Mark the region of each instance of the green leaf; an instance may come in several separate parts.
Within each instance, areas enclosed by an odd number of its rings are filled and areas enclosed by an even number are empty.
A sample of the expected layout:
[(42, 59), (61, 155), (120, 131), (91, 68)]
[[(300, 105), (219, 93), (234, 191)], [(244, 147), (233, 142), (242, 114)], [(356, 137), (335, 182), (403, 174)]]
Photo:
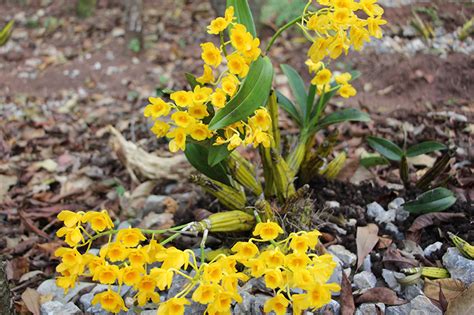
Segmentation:
[(214, 166), (221, 162), (229, 156), (231, 152), (227, 149), (227, 145), (223, 144), (224, 145), (220, 145), (216, 146), (212, 145), (209, 148), (208, 164), (213, 167)]
[(225, 166), (221, 163), (219, 163), (214, 166), (210, 166), (208, 162), (209, 158), (209, 152), (208, 148), (200, 144), (196, 143), (186, 143), (186, 149), (184, 152), (186, 157), (192, 166), (198, 170), (198, 171), (212, 179), (216, 180), (225, 184), (230, 185), (229, 179), (227, 175), (227, 170)]
[(197, 83), (196, 77), (192, 74), (187, 72), (185, 73), (185, 77), (188, 83), (191, 87), (192, 90), (193, 88), (193, 91), (196, 86), (200, 85), (198, 81)]
[(277, 103), (294, 119), (296, 123), (300, 126), (302, 125), (301, 122), (302, 120), (301, 115), (297, 108), (295, 106), (288, 98), (278, 91), (276, 91), (277, 95)]
[(304, 81), (295, 69), (289, 65), (285, 64), (281, 64), (281, 68), (288, 80), (292, 93), (296, 100), (296, 102), (299, 106), (304, 117), (306, 112), (306, 105), (308, 97)]
[(234, 14), (237, 19), (237, 22), (244, 25), (247, 29), (247, 31), (251, 33), (253, 37), (256, 37), (256, 29), (253, 17), (247, 0), (227, 0), (227, 7), (232, 6), (234, 7)]
[(370, 121), (370, 116), (367, 114), (357, 109), (348, 108), (343, 110), (331, 113), (320, 120), (316, 128), (318, 130), (322, 129), (328, 126), (339, 123), (349, 121), (359, 121), (366, 122)]
[(452, 192), (448, 189), (439, 187), (432, 190), (426, 192), (417, 197), (416, 200), (408, 202), (403, 205), (404, 209), (412, 213), (416, 214), (420, 214), (432, 212), (437, 212), (445, 210), (452, 206), (456, 202), (456, 198)]
[(11, 20), (1, 29), (0, 34), (0, 46), (2, 46), (7, 43), (7, 42), (9, 39), (12, 32), (12, 29), (14, 24), (14, 20)]
[(371, 147), (378, 152), (390, 160), (396, 161), (400, 161), (404, 153), (402, 149), (394, 143), (386, 139), (377, 137), (369, 136), (366, 140)]
[(383, 165), (387, 165), (391, 163), (384, 157), (378, 154), (374, 153), (375, 154), (368, 154), (360, 159), (360, 164), (366, 168), (369, 168), (374, 166)]
[(251, 64), (249, 72), (236, 95), (227, 103), (225, 107), (218, 111), (209, 124), (209, 129), (212, 130), (220, 129), (240, 120), (245, 120), (251, 115), (260, 107), (265, 105), (269, 95), (271, 87), (273, 75), (273, 68), (270, 59), (267, 57), (259, 57), (256, 61)]
[(412, 146), (407, 149), (406, 153), (407, 157), (413, 157), (424, 154), (436, 151), (447, 149), (447, 146), (441, 143), (434, 141), (427, 141)]

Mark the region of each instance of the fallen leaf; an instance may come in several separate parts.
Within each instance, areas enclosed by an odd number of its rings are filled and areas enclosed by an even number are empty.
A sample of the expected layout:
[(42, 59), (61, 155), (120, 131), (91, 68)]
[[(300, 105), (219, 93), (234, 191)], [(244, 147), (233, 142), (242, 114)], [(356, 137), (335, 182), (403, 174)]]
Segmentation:
[(20, 283), (27, 281), (34, 278), (39, 275), (44, 275), (44, 272), (40, 270), (35, 270), (24, 274), (20, 277), (19, 282)]
[(151, 194), (153, 190), (156, 186), (157, 185), (157, 181), (147, 181), (143, 183), (142, 183), (134, 189), (130, 197), (130, 199), (129, 203), (130, 207), (136, 214), (138, 210), (139, 210), (143, 208), (145, 202), (147, 197)]
[(400, 299), (394, 291), (388, 288), (382, 287), (377, 287), (368, 290), (356, 299), (356, 304), (369, 303), (383, 303), (389, 305), (400, 305), (408, 303), (406, 300)]
[(444, 279), (437, 279), (435, 280), (425, 279), (424, 290), (425, 295), (429, 298), (436, 301), (440, 302), (439, 298), (440, 294), (440, 290), (441, 290), (448, 303), (453, 300), (465, 291), (467, 288), (466, 284), (460, 280), (451, 278)]
[(40, 295), (36, 290), (29, 288), (28, 288), (22, 293), (21, 297), (26, 306), (31, 313), (35, 315), (40, 315)]
[(22, 275), (28, 272), (29, 272), (29, 264), (30, 266), (29, 260), (25, 257), (21, 256), (16, 258), (15, 258), (7, 262), (5, 269), (7, 275), (7, 279), (16, 281), (19, 280)]
[(353, 175), (350, 179), (350, 183), (355, 184), (353, 185), (358, 185), (363, 182), (370, 179), (373, 179), (375, 176), (366, 168), (362, 166), (359, 166)]
[(357, 255), (358, 259), (357, 262), (357, 269), (361, 266), (365, 258), (372, 250), (379, 240), (378, 233), (379, 229), (377, 225), (370, 222), (367, 226), (357, 228), (356, 242), (357, 246)]
[(418, 216), (413, 222), (409, 229), (407, 231), (406, 235), (407, 239), (419, 243), (421, 237), (421, 233), (423, 229), (432, 225), (437, 221), (444, 222), (459, 218), (464, 218), (466, 214), (462, 213), (448, 213), (437, 212), (433, 213), (429, 213)]
[(419, 265), (418, 261), (415, 260), (407, 257), (402, 256), (402, 253), (398, 249), (393, 247), (389, 247), (385, 252), (382, 261), (384, 263), (390, 263), (400, 268), (405, 268), (414, 267)]
[(41, 168), (46, 170), (49, 172), (53, 172), (57, 170), (58, 165), (54, 160), (50, 159), (47, 159), (42, 161), (34, 163), (33, 166), (36, 169), (41, 169)]
[(449, 303), (447, 308), (446, 315), (469, 315), (474, 314), (474, 284), (471, 284), (470, 287), (461, 294), (450, 302)]
[(7, 193), (11, 186), (14, 186), (17, 182), (18, 180), (16, 176), (12, 175), (12, 176), (0, 174), (0, 184), (1, 182), (0, 189), (0, 203), (4, 201), (6, 198)]
[(355, 311), (355, 307), (354, 298), (352, 292), (351, 284), (347, 276), (344, 271), (340, 271), (342, 272), (341, 291), (340, 301), (341, 305), (341, 315), (353, 315)]
[(436, 160), (436, 158), (434, 158), (426, 154), (421, 154), (423, 155), (414, 156), (416, 157), (407, 158), (408, 163), (414, 165), (420, 166), (431, 167), (433, 166)]
[(377, 249), (383, 249), (387, 248), (392, 244), (393, 240), (391, 238), (385, 237), (379, 237), (379, 241), (377, 245)]

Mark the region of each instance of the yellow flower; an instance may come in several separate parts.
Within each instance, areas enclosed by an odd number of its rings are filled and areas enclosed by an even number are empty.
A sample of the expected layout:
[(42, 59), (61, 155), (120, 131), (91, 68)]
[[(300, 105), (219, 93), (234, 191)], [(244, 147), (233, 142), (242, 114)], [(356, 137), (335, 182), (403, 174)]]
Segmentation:
[(99, 212), (97, 211), (90, 211), (84, 214), (83, 219), (82, 217), (82, 222), (85, 223), (87, 222), (91, 224), (91, 228), (96, 232), (101, 232), (107, 229), (111, 229), (115, 226), (114, 225), (109, 215), (108, 214), (107, 210), (103, 210)]
[(297, 315), (304, 313), (302, 312), (308, 308), (309, 308), (309, 302), (308, 302), (306, 294), (296, 294), (292, 295), (292, 302), (293, 314), (299, 314)]
[(176, 105), (181, 107), (185, 107), (189, 106), (193, 104), (193, 100), (192, 99), (193, 93), (189, 91), (178, 91), (171, 94), (170, 97), (176, 104)]
[(100, 257), (87, 253), (83, 255), (83, 257), (90, 272), (92, 274), (94, 273), (96, 268), (100, 266), (105, 265), (105, 259), (102, 257)]
[(356, 51), (358, 51), (362, 49), (365, 42), (369, 42), (371, 41), (369, 32), (363, 27), (361, 27), (353, 25), (351, 28), (350, 33), (350, 42), (353, 46)]
[(209, 35), (210, 34), (218, 34), (224, 30), (226, 29), (230, 22), (226, 20), (226, 19), (222, 17), (219, 17), (211, 21), (210, 25), (207, 27)]
[(328, 32), (332, 27), (332, 22), (331, 15), (327, 14), (319, 14), (321, 15), (314, 14), (316, 15), (312, 15), (308, 21), (307, 26), (309, 29), (317, 32), (321, 34), (327, 34)]
[(285, 255), (277, 248), (275, 249), (267, 250), (261, 254), (261, 258), (264, 262), (268, 268), (275, 268), (279, 267), (283, 265), (285, 261)]
[(249, 119), (249, 123), (252, 127), (253, 129), (258, 128), (263, 131), (267, 131), (271, 126), (272, 121), (270, 116), (268, 112), (265, 108), (260, 108), (255, 111), (255, 115)]
[(188, 252), (180, 250), (174, 247), (168, 247), (165, 252), (159, 252), (157, 255), (157, 261), (163, 261), (161, 268), (165, 269), (169, 269), (171, 268), (175, 269), (179, 269), (184, 266), (184, 269), (186, 269), (189, 263), (189, 256)]
[(74, 275), (65, 276), (61, 276), (57, 277), (55, 282), (57, 286), (63, 289), (66, 295), (68, 293), (69, 289), (74, 287), (77, 280), (77, 275), (73, 274)]
[(282, 273), (280, 269), (276, 268), (277, 269), (269, 269), (265, 271), (264, 279), (265, 281), (266, 286), (272, 289), (275, 289), (279, 287), (283, 287), (284, 286)]
[(302, 269), (297, 272), (293, 272), (293, 281), (294, 285), (302, 289), (304, 289), (310, 286), (314, 283), (314, 277), (312, 273), (308, 270), (306, 269)]
[(56, 250), (54, 254), (57, 257), (61, 257), (61, 263), (56, 268), (57, 272), (63, 273), (66, 271), (72, 274), (79, 274), (83, 272), (85, 262), (84, 257), (79, 252), (76, 248), (69, 248), (61, 247)]
[(156, 257), (159, 252), (165, 252), (166, 250), (166, 248), (155, 240), (153, 238), (149, 243), (143, 247), (146, 250), (148, 259), (147, 263), (151, 264), (152, 263), (157, 261), (156, 258)]
[(170, 128), (170, 126), (168, 123), (161, 121), (157, 121), (159, 120), (155, 121), (153, 126), (150, 130), (159, 138), (164, 137), (168, 132)]
[[(189, 115), (195, 118), (200, 120), (204, 118), (205, 117), (209, 116), (209, 114), (207, 110), (207, 106), (202, 104), (196, 104), (190, 107), (189, 107), (188, 111)], [(193, 126), (194, 125), (189, 126), (192, 128)]]
[(312, 73), (317, 72), (323, 67), (323, 63), (321, 62), (314, 62), (310, 59), (308, 59), (305, 63), (308, 67), (309, 72)]
[(347, 38), (344, 32), (344, 35), (336, 37), (334, 41), (329, 45), (328, 49), (330, 58), (335, 59), (337, 59), (344, 51), (346, 55), (347, 54), (349, 46), (347, 42)]
[(222, 89), (218, 88), (217, 88), (213, 94), (211, 94), (211, 101), (212, 105), (218, 108), (222, 108), (224, 107), (227, 100), (226, 95)]
[(144, 306), (150, 299), (153, 303), (158, 304), (160, 301), (160, 295), (156, 292), (138, 292), (136, 298), (139, 306)]
[(139, 282), (141, 278), (141, 274), (145, 271), (141, 268), (136, 266), (127, 266), (120, 270), (119, 284), (123, 283), (128, 286), (133, 286)]
[(227, 65), (230, 73), (237, 75), (242, 78), (244, 78), (247, 74), (249, 70), (249, 67), (245, 61), (243, 57), (238, 54), (235, 53), (228, 56), (227, 57), (228, 64)]
[(331, 41), (325, 38), (319, 38), (315, 40), (315, 41), (312, 45), (308, 51), (308, 55), (312, 61), (316, 63), (322, 60), (327, 54), (327, 50), (329, 46), (330, 42)]
[(242, 139), (241, 139), (239, 134), (238, 133), (234, 133), (234, 135), (227, 140), (228, 144), (227, 149), (230, 151), (234, 149), (242, 144)]
[(253, 277), (257, 278), (261, 277), (264, 273), (266, 269), (266, 266), (264, 261), (259, 257), (260, 258), (251, 259), (244, 263), (249, 269), (250, 267), (250, 273)]
[(92, 304), (95, 305), (99, 303), (104, 310), (114, 313), (118, 313), (122, 310), (124, 311), (128, 311), (121, 296), (117, 293), (109, 289), (109, 290), (95, 295), (92, 301)]
[(126, 229), (119, 230), (117, 234), (117, 241), (122, 243), (125, 247), (136, 247), (140, 242), (145, 240), (146, 238), (145, 237), (139, 229), (130, 227)]
[(336, 8), (333, 14), (333, 21), (338, 24), (341, 24), (346, 25), (350, 23), (353, 16), (353, 12), (349, 9), (345, 8)]
[(104, 246), (100, 249), (100, 256), (102, 257), (106, 257), (112, 262), (122, 261), (126, 259), (128, 257), (129, 251), (122, 243), (118, 242), (113, 242), (115, 243), (110, 243)]
[(213, 302), (215, 297), (216, 290), (216, 286), (215, 285), (205, 284), (201, 284), (194, 292), (192, 296), (192, 299), (196, 302), (203, 304), (208, 304)]
[(81, 231), (78, 227), (71, 228), (67, 227), (61, 227), (56, 233), (57, 237), (61, 237), (65, 236), (65, 241), (69, 246), (74, 247), (79, 243), (79, 242), (84, 241)]
[(357, 9), (357, 4), (352, 0), (333, 0), (333, 5), (337, 8), (344, 8), (348, 9), (353, 10)]
[(197, 123), (191, 127), (190, 134), (192, 138), (198, 141), (201, 141), (211, 137), (212, 135), (213, 134), (209, 131), (208, 126), (202, 123)]
[(191, 303), (185, 298), (170, 298), (169, 300), (161, 304), (160, 305), (157, 312), (157, 315), (180, 315), (184, 314), (185, 309), (185, 305), (189, 305)]
[(294, 235), (292, 236), (291, 237), (290, 248), (295, 252), (303, 253), (306, 252), (309, 247), (309, 241), (306, 235)]
[(379, 39), (382, 38), (383, 34), (382, 30), (379, 25), (384, 25), (388, 22), (380, 17), (370, 17), (367, 19), (367, 23), (369, 34), (374, 37)]
[(275, 312), (276, 315), (284, 315), (290, 302), (280, 293), (274, 297), (266, 301), (264, 305), (264, 312), (266, 313), (270, 313), (271, 311)]
[(318, 237), (322, 234), (319, 231), (315, 230), (303, 234), (305, 235), (305, 236), (308, 240), (309, 247), (314, 250), (319, 240), (318, 241)]
[(338, 92), (344, 98), (349, 98), (356, 95), (357, 93), (356, 89), (353, 86), (349, 84), (345, 84), (341, 86)]
[(346, 72), (336, 76), (335, 77), (336, 84), (337, 83), (341, 85), (346, 84), (352, 79), (352, 75), (351, 74)]
[(203, 278), (206, 282), (217, 283), (221, 280), (223, 275), (222, 270), (222, 268), (220, 264), (216, 262), (215, 262), (208, 265), (204, 266), (203, 273)]
[(143, 266), (148, 260), (148, 256), (145, 248), (139, 247), (140, 248), (129, 249), (128, 259), (132, 265), (139, 266)]
[(332, 74), (330, 70), (326, 68), (319, 71), (313, 79), (312, 78), (311, 84), (316, 85), (324, 85), (329, 83), (331, 79)]
[(141, 292), (152, 292), (155, 290), (156, 286), (156, 282), (154, 278), (149, 275), (146, 275), (141, 278), (136, 287), (137, 290)]
[(382, 15), (384, 12), (383, 8), (377, 4), (377, 0), (360, 0), (359, 5), (359, 6), (367, 15), (371, 16), (378, 15)]
[(244, 242), (240, 241), (235, 244), (231, 249), (233, 251), (237, 253), (235, 254), (237, 259), (246, 259), (244, 260), (251, 258), (255, 256), (259, 253), (259, 250), (257, 246), (251, 242)]
[(171, 152), (176, 152), (179, 150), (185, 151), (186, 141), (186, 129), (182, 128), (177, 128), (170, 132), (166, 135), (168, 138), (172, 138), (172, 139), (169, 144), (169, 148)]
[(199, 85), (195, 87), (192, 96), (193, 94), (193, 100), (194, 104), (202, 104), (208, 101), (210, 96), (213, 90), (207, 87), (200, 87)]
[(188, 112), (184, 111), (177, 111), (171, 115), (171, 119), (175, 122), (177, 126), (184, 128), (190, 127), (194, 122), (195, 121), (194, 119)]
[(202, 76), (196, 78), (196, 81), (202, 84), (210, 83), (214, 81), (214, 77), (213, 72), (211, 67), (206, 64), (204, 64)]
[(151, 117), (155, 119), (160, 117), (163, 116), (167, 116), (169, 113), (171, 108), (169, 104), (168, 104), (160, 98), (150, 97), (148, 99), (151, 104), (149, 104), (145, 107), (144, 114), (145, 117)]
[(235, 77), (232, 75), (228, 75), (224, 77), (221, 82), (222, 90), (231, 97), (236, 93), (239, 82), (236, 77)]
[(303, 268), (305, 268), (308, 263), (310, 260), (308, 256), (306, 254), (302, 253), (294, 253), (287, 255), (285, 258), (285, 264), (291, 271), (296, 272), (297, 272)]
[(319, 308), (330, 302), (331, 298), (331, 294), (329, 289), (324, 285), (318, 283), (314, 283), (311, 287), (307, 289), (307, 293), (305, 294), (309, 305), (313, 308)]
[(241, 51), (240, 51), (245, 59), (249, 63), (255, 60), (259, 57), (261, 53), (261, 49), (259, 48), (260, 44), (260, 40), (258, 38), (254, 38), (251, 43), (249, 48), (245, 50)]
[(216, 296), (213, 305), (216, 311), (221, 312), (227, 312), (230, 308), (232, 302), (232, 298), (234, 295), (234, 293), (222, 291), (220, 291)]
[(113, 284), (118, 279), (120, 275), (120, 271), (118, 267), (119, 266), (106, 264), (107, 265), (99, 266), (97, 267), (93, 275), (93, 280), (96, 281), (98, 280), (101, 284)]
[(234, 8), (233, 6), (229, 6), (225, 11), (225, 16), (224, 16), (227, 22), (228, 20), (229, 24), (231, 22), (234, 20)]
[(260, 236), (264, 241), (273, 240), (279, 236), (277, 235), (284, 233), (283, 229), (277, 224), (277, 223), (269, 221), (265, 223), (261, 222), (257, 224), (253, 233), (254, 236)]
[(252, 35), (248, 32), (247, 31), (245, 26), (241, 24), (237, 24), (231, 29), (230, 34), (230, 38), (232, 46), (236, 49), (240, 51), (245, 51), (252, 48), (252, 43), (253, 39)]
[(219, 49), (211, 42), (207, 42), (200, 45), (202, 49), (202, 52), (201, 57), (206, 64), (215, 68), (219, 66), (220, 65), (222, 61), (222, 57)]
[(58, 220), (63, 221), (65, 226), (66, 227), (71, 228), (81, 221), (82, 215), (83, 217), (84, 212), (76, 212), (78, 213), (68, 210), (62, 210), (57, 216)]
[(150, 276), (154, 278), (156, 281), (157, 287), (161, 290), (165, 290), (165, 289), (170, 287), (172, 283), (173, 279), (173, 272), (174, 271), (161, 268), (155, 268), (152, 268), (150, 272)]

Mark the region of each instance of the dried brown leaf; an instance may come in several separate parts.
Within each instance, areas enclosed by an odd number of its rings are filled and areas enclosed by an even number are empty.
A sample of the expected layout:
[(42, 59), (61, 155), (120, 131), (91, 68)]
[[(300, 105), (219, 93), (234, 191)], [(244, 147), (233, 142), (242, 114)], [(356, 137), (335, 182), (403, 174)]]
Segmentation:
[(341, 305), (341, 315), (353, 315), (355, 311), (355, 307), (354, 298), (352, 293), (352, 289), (350, 281), (349, 281), (347, 276), (344, 271), (340, 271), (342, 272), (341, 291), (340, 301)]
[(23, 301), (30, 312), (35, 315), (40, 315), (40, 295), (36, 290), (29, 288), (27, 288), (23, 293), (21, 296), (22, 300)]
[(372, 250), (379, 240), (378, 233), (379, 229), (377, 225), (370, 222), (367, 226), (357, 228), (356, 242), (357, 244), (357, 254), (358, 258), (357, 265), (357, 270), (361, 266), (365, 258)]
[(450, 302), (449, 302), (447, 310), (445, 315), (469, 315), (474, 314), (474, 284), (471, 284), (470, 287), (461, 294)]
[(458, 279), (448, 278), (445, 279), (437, 279), (435, 280), (425, 279), (424, 294), (429, 298), (436, 301), (440, 302), (439, 298), (440, 296), (440, 290), (441, 290), (448, 303), (453, 300), (468, 288), (461, 280)]
[(390, 263), (400, 268), (405, 268), (417, 266), (419, 265), (418, 261), (415, 260), (407, 257), (402, 256), (401, 251), (393, 247), (389, 247), (386, 251), (383, 257), (382, 262), (385, 263)]
[(422, 215), (416, 218), (407, 232), (407, 239), (419, 243), (421, 237), (421, 233), (423, 229), (432, 225), (437, 221), (444, 222), (449, 221), (453, 219), (464, 218), (466, 214), (460, 213), (447, 213), (437, 212), (435, 213), (430, 213)]
[(406, 300), (400, 299), (394, 291), (388, 288), (382, 287), (377, 287), (368, 290), (356, 299), (356, 304), (369, 303), (383, 303), (389, 305), (397, 305), (406, 304), (407, 302)]

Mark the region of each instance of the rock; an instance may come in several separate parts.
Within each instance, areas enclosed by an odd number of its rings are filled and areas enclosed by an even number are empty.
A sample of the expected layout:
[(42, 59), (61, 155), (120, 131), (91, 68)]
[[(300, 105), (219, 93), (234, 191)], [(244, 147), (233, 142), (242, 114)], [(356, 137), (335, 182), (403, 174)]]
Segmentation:
[(242, 292), (241, 294), (242, 298), (242, 302), (235, 305), (233, 312), (235, 314), (264, 315), (263, 308), (266, 301), (272, 297), (267, 295), (256, 293), (258, 294), (252, 294), (248, 292)]
[[(177, 274), (173, 277), (173, 281), (167, 293), (167, 299), (174, 297), (180, 292), (184, 289), (184, 287), (191, 281), (179, 274)], [(193, 270), (192, 270), (189, 275), (189, 276), (193, 277), (195, 275), (195, 271)], [(193, 289), (190, 293), (190, 294), (195, 291)]]
[(324, 306), (315, 313), (319, 315), (328, 314), (339, 315), (340, 313), (340, 306), (339, 302), (335, 301), (336, 300), (331, 300), (328, 304)]
[(396, 217), (396, 210), (391, 209), (391, 210), (386, 211), (379, 216), (380, 217), (375, 218), (375, 221), (379, 223), (390, 223), (395, 221)]
[(156, 315), (157, 313), (157, 309), (153, 309), (155, 310), (145, 310), (140, 313), (140, 315)]
[(373, 304), (375, 303), (364, 303), (359, 306), (355, 313), (357, 315), (372, 315), (380, 313), (383, 314), (385, 313), (385, 305), (382, 303)]
[(264, 278), (251, 278), (246, 282), (245, 282), (241, 288), (240, 287), (239, 292), (247, 292), (251, 293), (260, 292), (272, 294), (272, 290), (266, 287), (265, 283), (263, 279)]
[(353, 282), (357, 289), (367, 289), (374, 288), (376, 284), (377, 280), (375, 276), (372, 272), (367, 271), (363, 271), (359, 273), (354, 275)]
[(442, 256), (443, 264), (448, 270), (452, 277), (460, 280), (469, 285), (474, 282), (474, 260), (470, 260), (461, 255), (458, 249), (453, 247), (447, 249), (447, 252)]
[(166, 205), (166, 200), (171, 197), (159, 195), (150, 195), (146, 200), (144, 206), (144, 215), (145, 215), (151, 212), (156, 213), (163, 213), (165, 210), (167, 206)]
[(340, 207), (340, 203), (336, 201), (326, 201), (325, 203), (325, 207), (328, 208), (338, 208)]
[(156, 213), (150, 212), (144, 217), (142, 222), (139, 227), (141, 228), (148, 229), (162, 229), (171, 227), (175, 224), (174, 223), (173, 217), (175, 216), (171, 213)]
[(83, 314), (81, 310), (74, 303), (70, 302), (66, 304), (64, 304), (58, 301), (50, 301), (41, 305), (41, 315), (78, 315)]
[(328, 249), (329, 252), (334, 255), (342, 261), (343, 265), (343, 267), (347, 267), (352, 266), (356, 263), (357, 257), (356, 255), (352, 253), (343, 246), (341, 245), (330, 245)]
[(382, 215), (385, 211), (385, 209), (380, 205), (376, 202), (374, 202), (367, 205), (367, 212), (368, 216), (374, 219)]
[(403, 240), (404, 238), (404, 234), (400, 232), (398, 228), (395, 224), (391, 223), (387, 223), (385, 226), (385, 229), (392, 234), (393, 237), (398, 240)]
[(371, 256), (369, 255), (367, 255), (364, 259), (362, 266), (362, 270), (365, 271), (371, 271), (372, 267)]
[(443, 243), (438, 241), (432, 244), (427, 246), (423, 251), (425, 257), (429, 257), (430, 256), (435, 252), (441, 249), (443, 244)]
[(68, 303), (70, 301), (80, 293), (78, 292), (85, 290), (85, 289), (96, 285), (95, 283), (81, 282), (77, 283), (75, 287), (70, 289), (66, 295), (64, 294), (64, 290), (57, 286), (54, 279), (49, 279), (40, 284), (41, 285), (37, 288), (37, 292), (41, 295), (53, 295), (53, 299), (60, 302), (64, 304)]
[(411, 309), (410, 303), (405, 304), (396, 306), (390, 306), (386, 308), (386, 310), (385, 315), (406, 315), (410, 313), (410, 309)]
[(410, 304), (410, 308), (411, 308), (410, 314), (416, 314), (437, 315), (441, 315), (443, 314), (441, 310), (433, 304), (431, 302), (427, 297), (423, 295), (420, 295), (411, 300)]
[(343, 270), (342, 267), (342, 263), (337, 257), (333, 257), (333, 258), (337, 263), (337, 265), (334, 270), (332, 275), (331, 276), (328, 281), (328, 283), (336, 283), (340, 285), (341, 285), (342, 279), (342, 274)]
[(417, 283), (412, 285), (405, 286), (403, 289), (403, 294), (405, 297), (405, 299), (409, 301), (421, 295), (424, 295), (422, 288), (423, 288), (423, 283), (421, 280)]
[(395, 210), (396, 212), (396, 220), (399, 222), (403, 222), (410, 216), (410, 212), (406, 211), (403, 207), (400, 207)]
[(402, 273), (395, 272), (387, 269), (383, 269), (382, 272), (382, 276), (388, 287), (398, 293), (402, 292), (401, 291), (401, 286), (397, 279), (400, 279), (405, 277), (406, 276)]

